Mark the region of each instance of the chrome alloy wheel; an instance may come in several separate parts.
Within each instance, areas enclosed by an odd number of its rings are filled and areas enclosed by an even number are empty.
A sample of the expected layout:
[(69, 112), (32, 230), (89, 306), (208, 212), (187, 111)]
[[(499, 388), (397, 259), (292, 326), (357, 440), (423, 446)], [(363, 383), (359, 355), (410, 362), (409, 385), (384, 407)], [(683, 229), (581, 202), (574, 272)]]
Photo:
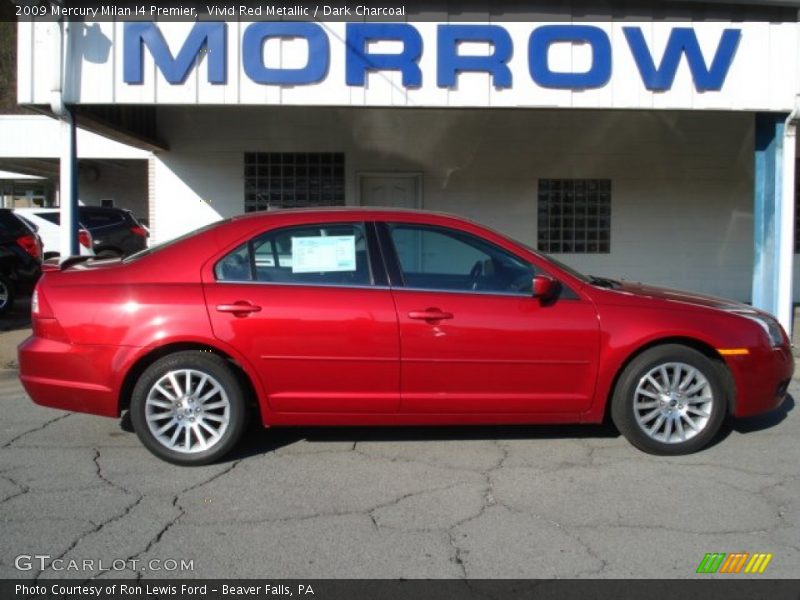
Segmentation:
[(668, 362), (654, 367), (639, 379), (634, 393), (633, 404), (634, 415), (639, 426), (649, 437), (663, 443), (681, 443), (693, 438), (705, 428), (714, 409), (714, 399), (711, 386), (707, 378), (696, 368), (684, 363)]
[(221, 439), (228, 427), (230, 420), (231, 406), (228, 396), (220, 383), (209, 374), (193, 369), (181, 369), (168, 371), (150, 389), (145, 400), (145, 416), (148, 428), (157, 441), (166, 448), (180, 453), (196, 453), (210, 449)]

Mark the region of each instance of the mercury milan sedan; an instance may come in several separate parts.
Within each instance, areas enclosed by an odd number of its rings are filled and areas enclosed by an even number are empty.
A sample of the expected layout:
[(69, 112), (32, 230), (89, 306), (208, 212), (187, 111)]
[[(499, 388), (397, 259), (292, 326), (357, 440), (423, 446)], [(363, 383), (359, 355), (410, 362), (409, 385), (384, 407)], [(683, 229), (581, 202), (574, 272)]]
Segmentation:
[(32, 301), (33, 334), (19, 346), (20, 379), (36, 404), (118, 418), (126, 410), (143, 445), (162, 459), (186, 466), (219, 460), (237, 443), (250, 417), (269, 427), (285, 426), (597, 423), (609, 417), (632, 444), (649, 453), (682, 454), (699, 450), (710, 442), (727, 416), (744, 417), (775, 409), (784, 399), (794, 366), (787, 336), (772, 316), (742, 304), (700, 295), (587, 276), (481, 225), (453, 216), (423, 212), (376, 209), (283, 210), (232, 218), (121, 260), (74, 257), (46, 267)]

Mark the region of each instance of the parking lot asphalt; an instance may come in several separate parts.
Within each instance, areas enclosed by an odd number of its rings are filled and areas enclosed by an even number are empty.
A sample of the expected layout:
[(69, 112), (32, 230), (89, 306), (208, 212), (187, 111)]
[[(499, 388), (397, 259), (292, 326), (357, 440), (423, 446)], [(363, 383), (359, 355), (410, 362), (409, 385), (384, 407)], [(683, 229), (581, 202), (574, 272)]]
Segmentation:
[[(254, 425), (230, 461), (208, 467), (181, 468), (159, 461), (144, 450), (126, 422), (36, 407), (27, 397), (17, 379), (12, 349), (26, 333), (25, 329), (0, 334), (0, 460), (0, 578), (184, 577), (337, 578), (458, 578), (693, 577), (706, 552), (766, 552), (774, 555), (763, 577), (796, 577), (800, 569), (800, 420), (791, 397), (777, 413), (732, 424), (712, 447), (695, 455), (671, 458), (655, 457), (636, 451), (610, 426), (560, 426), (368, 429), (364, 428), (266, 430)], [(796, 379), (789, 390), (798, 398), (800, 383)], [(30, 555), (49, 555), (49, 559), (16, 559)]]

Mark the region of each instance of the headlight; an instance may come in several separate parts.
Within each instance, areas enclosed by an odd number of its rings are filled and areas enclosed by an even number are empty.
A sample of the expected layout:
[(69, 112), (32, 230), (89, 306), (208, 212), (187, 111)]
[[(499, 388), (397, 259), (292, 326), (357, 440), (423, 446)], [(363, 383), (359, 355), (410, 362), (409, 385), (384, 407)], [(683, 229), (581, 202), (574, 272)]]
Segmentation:
[(782, 345), (784, 342), (784, 335), (781, 325), (773, 318), (769, 316), (754, 312), (744, 312), (734, 311), (735, 313), (756, 323), (764, 330), (770, 342), (773, 347)]

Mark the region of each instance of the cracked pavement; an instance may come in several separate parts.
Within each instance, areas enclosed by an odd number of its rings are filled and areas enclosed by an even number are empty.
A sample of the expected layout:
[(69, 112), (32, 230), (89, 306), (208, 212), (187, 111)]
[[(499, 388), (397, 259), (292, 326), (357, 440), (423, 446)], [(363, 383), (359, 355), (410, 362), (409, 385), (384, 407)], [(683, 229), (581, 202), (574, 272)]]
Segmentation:
[[(365, 428), (266, 430), (254, 425), (229, 461), (202, 468), (178, 468), (151, 457), (123, 421), (61, 412), (33, 405), (19, 385), (12, 362), (0, 374), (0, 578), (113, 577), (458, 578), (691, 577), (706, 552), (773, 552), (769, 577), (796, 577), (800, 563), (800, 420), (792, 398), (775, 414), (733, 423), (714, 446), (692, 456), (668, 458), (643, 455), (608, 426), (563, 426), (369, 429)], [(52, 558), (138, 561), (139, 567), (154, 559), (194, 560), (194, 571), (15, 570), (14, 559), (19, 554), (49, 554)], [(800, 395), (800, 382), (795, 380), (789, 390)], [(0, 334), (0, 345), (8, 345), (7, 334)]]

